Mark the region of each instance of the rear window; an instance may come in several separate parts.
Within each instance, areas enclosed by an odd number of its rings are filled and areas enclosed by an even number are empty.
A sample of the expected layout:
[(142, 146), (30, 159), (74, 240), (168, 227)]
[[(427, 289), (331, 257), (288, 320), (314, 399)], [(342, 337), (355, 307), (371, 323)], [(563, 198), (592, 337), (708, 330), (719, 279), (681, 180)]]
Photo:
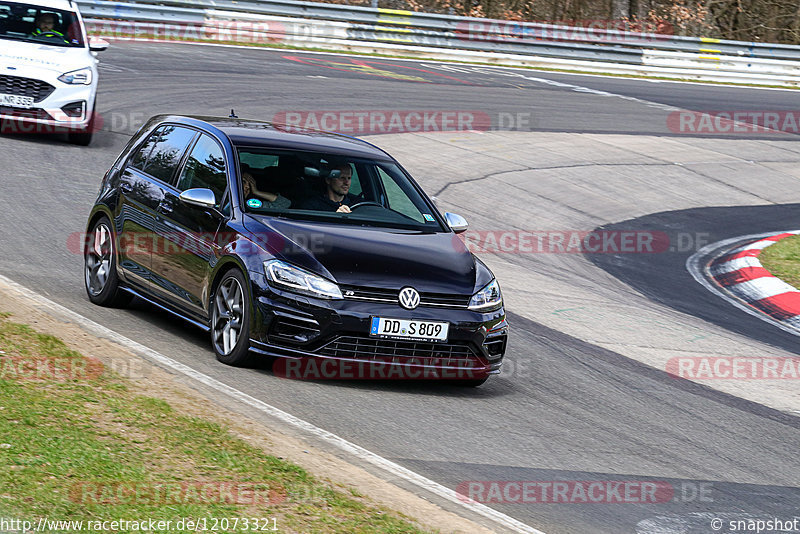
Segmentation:
[(47, 7), (35, 6), (23, 3), (0, 0), (0, 39), (16, 40), (63, 47), (84, 47), (86, 42), (85, 37), (76, 13)]

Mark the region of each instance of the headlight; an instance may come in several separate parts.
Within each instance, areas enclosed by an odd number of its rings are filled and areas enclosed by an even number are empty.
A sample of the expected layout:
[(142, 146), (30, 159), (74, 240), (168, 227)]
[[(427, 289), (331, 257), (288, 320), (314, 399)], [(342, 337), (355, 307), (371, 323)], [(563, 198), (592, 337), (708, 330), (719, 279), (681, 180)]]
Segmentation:
[(337, 299), (343, 298), (339, 287), (331, 281), (279, 260), (264, 261), (265, 272), (268, 280), (277, 286), (287, 290), (320, 298)]
[(472, 296), (469, 305), (469, 309), (477, 311), (488, 311), (492, 309), (499, 308), (502, 304), (502, 297), (499, 285), (496, 280), (493, 280)]
[(64, 74), (58, 77), (58, 80), (66, 84), (75, 85), (90, 85), (92, 82), (93, 74), (91, 68), (84, 68), (78, 70), (72, 71)]

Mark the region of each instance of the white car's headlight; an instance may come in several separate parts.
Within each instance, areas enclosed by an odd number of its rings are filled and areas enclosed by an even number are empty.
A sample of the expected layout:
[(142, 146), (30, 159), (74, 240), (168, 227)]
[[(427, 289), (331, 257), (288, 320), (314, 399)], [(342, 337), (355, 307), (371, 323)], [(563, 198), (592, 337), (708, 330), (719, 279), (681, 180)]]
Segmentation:
[(270, 282), (283, 289), (320, 298), (339, 299), (343, 298), (339, 288), (334, 282), (279, 260), (272, 260), (264, 262), (265, 273)]
[(499, 308), (502, 304), (502, 296), (498, 282), (493, 280), (472, 296), (469, 305), (469, 309), (477, 311), (487, 311), (492, 309)]
[(66, 84), (75, 85), (89, 85), (92, 83), (93, 75), (91, 68), (83, 68), (63, 74), (57, 78), (58, 80)]

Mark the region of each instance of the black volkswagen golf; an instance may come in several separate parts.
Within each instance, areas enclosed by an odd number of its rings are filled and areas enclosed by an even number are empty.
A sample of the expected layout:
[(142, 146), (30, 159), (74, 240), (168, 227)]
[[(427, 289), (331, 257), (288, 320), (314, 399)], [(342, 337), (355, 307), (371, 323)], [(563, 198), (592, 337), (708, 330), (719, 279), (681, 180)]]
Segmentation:
[(500, 370), (508, 333), (500, 288), (491, 271), (455, 235), (468, 227), (464, 218), (440, 211), (411, 177), (389, 154), (362, 140), (326, 132), (289, 130), (277, 124), (233, 118), (156, 116), (133, 137), (106, 175), (88, 221), (85, 251), (85, 285), (90, 300), (99, 305), (119, 307), (135, 295), (210, 332), (213, 349), (221, 363), (243, 365), (258, 354), (274, 357), (282, 376), (302, 378), (391, 378), (456, 380), (460, 384), (478, 385)]

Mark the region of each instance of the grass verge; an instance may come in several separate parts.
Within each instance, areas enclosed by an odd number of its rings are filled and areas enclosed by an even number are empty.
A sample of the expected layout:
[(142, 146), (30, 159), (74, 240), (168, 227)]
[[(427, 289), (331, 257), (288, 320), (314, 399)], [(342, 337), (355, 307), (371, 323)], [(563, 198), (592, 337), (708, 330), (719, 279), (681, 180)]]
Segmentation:
[(789, 284), (800, 289), (800, 236), (795, 236), (782, 239), (774, 244), (762, 250), (758, 258), (762, 265), (774, 275)]
[[(0, 314), (0, 531), (15, 530), (13, 525), (1, 524), (3, 520), (42, 521), (83, 521), (82, 525), (45, 523), (44, 532), (104, 531), (127, 532), (154, 531), (152, 522), (147, 528), (141, 521), (163, 521), (155, 531), (184, 532), (360, 532), (403, 533), (422, 532), (407, 517), (376, 505), (356, 492), (315, 479), (301, 468), (246, 443), (215, 422), (179, 413), (163, 400), (137, 394), (126, 380), (69, 348), (61, 340), (10, 320), (9, 314)], [(98, 521), (119, 521), (101, 525)]]

